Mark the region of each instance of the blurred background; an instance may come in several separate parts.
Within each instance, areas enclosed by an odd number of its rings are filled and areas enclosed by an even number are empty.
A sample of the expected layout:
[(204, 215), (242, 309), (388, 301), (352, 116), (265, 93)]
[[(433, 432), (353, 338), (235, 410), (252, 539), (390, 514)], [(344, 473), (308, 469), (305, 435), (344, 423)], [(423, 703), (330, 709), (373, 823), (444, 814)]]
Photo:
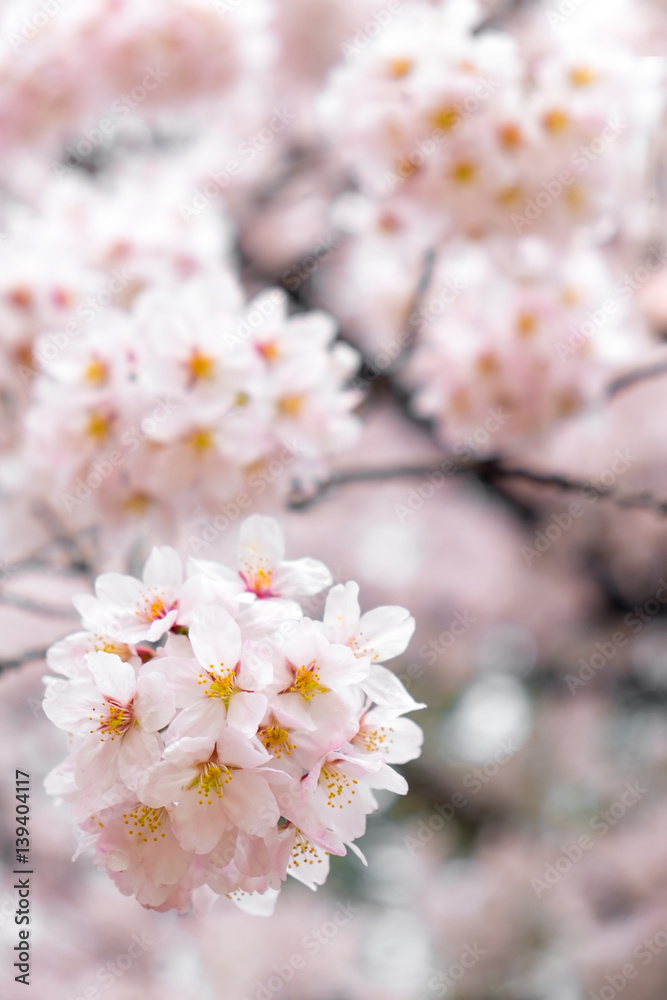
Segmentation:
[[(27, 989), (14, 981), (14, 769), (31, 772), (32, 992), (42, 1000), (432, 1000), (664, 1000), (667, 989), (667, 236), (665, 119), (667, 6), (658, 0), (549, 0), (544, 2), (384, 0), (0, 0), (0, 747), (4, 871), (0, 893), (3, 997), (23, 997)], [(324, 559), (338, 581), (358, 580), (363, 609), (400, 603), (418, 625), (406, 654), (390, 664), (424, 709), (415, 718), (426, 731), (423, 756), (402, 769), (411, 789), (405, 798), (382, 792), (362, 844), (368, 868), (352, 855), (333, 859), (330, 880), (314, 895), (297, 882), (286, 885), (272, 918), (250, 917), (222, 898), (208, 914), (153, 913), (121, 895), (85, 854), (76, 859), (69, 807), (46, 797), (42, 778), (65, 755), (66, 741), (41, 712), (45, 649), (79, 625), (70, 600), (106, 569), (136, 572), (152, 543), (175, 545), (184, 556), (231, 559), (240, 519), (253, 510), (275, 515), (286, 530), (288, 556)], [(270, 369), (274, 318), (259, 320), (254, 335), (270, 375), (235, 392), (236, 406), (252, 408), (252, 440), (207, 410), (192, 388), (153, 374), (161, 340), (177, 343), (181, 314), (215, 324), (218, 309), (241, 318), (246, 300), (277, 286), (291, 316), (323, 309), (334, 318), (336, 344), (322, 342), (312, 370)], [(176, 393), (180, 416), (157, 433), (167, 393)], [(116, 443), (119, 467), (89, 481)], [(193, 280), (196, 308), (182, 313)]]

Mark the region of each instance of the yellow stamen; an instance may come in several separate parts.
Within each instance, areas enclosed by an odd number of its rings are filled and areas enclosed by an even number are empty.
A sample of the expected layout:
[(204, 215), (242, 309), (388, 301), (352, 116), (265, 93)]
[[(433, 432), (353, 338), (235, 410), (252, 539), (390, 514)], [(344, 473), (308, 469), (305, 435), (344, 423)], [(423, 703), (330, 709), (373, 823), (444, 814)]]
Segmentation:
[(327, 805), (334, 809), (336, 805), (342, 809), (345, 803), (344, 801), (339, 801), (344, 795), (347, 799), (347, 804), (351, 804), (352, 799), (346, 797), (349, 795), (354, 795), (357, 790), (351, 786), (358, 783), (354, 778), (351, 783), (339, 764), (333, 763), (328, 763), (322, 767), (320, 775), (320, 781), (324, 783), (327, 791)]
[(278, 725), (273, 725), (259, 730), (259, 738), (269, 753), (271, 753), (276, 759), (280, 759), (283, 753), (288, 757), (296, 747), (289, 739), (289, 735), (287, 731)]
[(130, 829), (126, 832), (130, 835), (135, 834), (138, 841), (148, 842), (148, 836), (152, 835), (152, 842), (158, 842), (158, 833), (161, 839), (166, 837), (163, 827), (169, 828), (168, 814), (164, 807), (152, 808), (139, 803), (128, 813), (122, 813), (124, 825), (128, 826), (132, 825), (135, 829)]
[(522, 132), (519, 126), (515, 124), (509, 123), (502, 126), (499, 130), (499, 138), (501, 143), (505, 148), (512, 149), (518, 148), (522, 143), (523, 139)]
[(214, 437), (212, 432), (207, 429), (197, 429), (190, 435), (189, 442), (196, 452), (204, 452), (214, 447)]
[(196, 348), (192, 353), (188, 363), (188, 370), (193, 380), (206, 379), (211, 379), (215, 371), (215, 360), (211, 357), (200, 352)]
[(584, 203), (583, 188), (579, 185), (573, 185), (568, 187), (565, 196), (567, 207), (575, 211), (580, 209)]
[(280, 352), (277, 344), (271, 340), (263, 343), (258, 344), (257, 348), (259, 352), (267, 361), (272, 362), (276, 361), (280, 357)]
[(449, 105), (438, 109), (432, 116), (432, 122), (434, 127), (444, 131), (448, 131), (454, 128), (459, 122), (461, 117), (458, 109), (453, 105)]
[(508, 205), (516, 203), (521, 193), (521, 189), (519, 185), (504, 187), (496, 194), (496, 199), (499, 204)]
[(392, 60), (389, 65), (389, 72), (392, 77), (397, 78), (401, 78), (407, 75), (411, 71), (413, 64), (411, 59), (403, 57), (399, 57)]
[(596, 75), (589, 67), (583, 66), (573, 67), (570, 73), (570, 81), (575, 86), (587, 86), (594, 82)]
[(450, 176), (456, 183), (463, 184), (471, 183), (475, 178), (477, 174), (477, 167), (471, 161), (462, 161), (453, 166), (450, 172)]
[(301, 694), (306, 701), (310, 701), (317, 693), (327, 693), (330, 689), (320, 683), (319, 673), (315, 667), (316, 660), (312, 663), (308, 665), (303, 665), (297, 668), (292, 685), (286, 690), (289, 692), (295, 692)]
[(137, 493), (133, 493), (124, 499), (122, 506), (127, 511), (134, 514), (143, 514), (148, 508), (151, 503), (151, 499), (147, 494)]
[[(209, 698), (220, 698), (227, 707), (236, 686), (236, 676), (234, 670), (221, 671), (215, 669), (212, 663), (209, 669), (199, 674), (198, 685), (203, 686), (205, 696)], [(224, 667), (222, 662), (219, 667)]]
[(318, 862), (318, 855), (317, 850), (309, 839), (300, 830), (296, 829), (296, 836), (294, 845), (292, 851), (291, 864), (295, 867), (299, 867), (300, 863), (307, 864), (314, 864)]
[(112, 654), (118, 655), (122, 660), (128, 662), (132, 655), (132, 652), (127, 644), (121, 643), (117, 643), (100, 636), (94, 646), (95, 651), (103, 651)]
[(212, 804), (211, 794), (215, 794), (221, 800), (223, 796), (223, 785), (229, 783), (232, 779), (231, 770), (224, 765), (217, 764), (211, 761), (207, 761), (199, 767), (198, 773), (189, 784), (188, 789), (199, 788), (199, 804)]
[(520, 312), (516, 321), (517, 332), (521, 338), (528, 338), (537, 330), (537, 318), (533, 312)]
[(108, 372), (106, 364), (98, 358), (92, 358), (87, 365), (84, 376), (85, 380), (89, 383), (97, 386), (102, 384), (106, 381)]
[(99, 442), (103, 441), (109, 434), (111, 422), (109, 418), (100, 413), (94, 412), (89, 415), (86, 429), (86, 433), (95, 440)]
[(387, 728), (382, 727), (372, 730), (365, 728), (360, 729), (359, 733), (353, 738), (352, 743), (363, 748), (366, 752), (370, 753), (388, 749), (384, 745), (391, 740), (390, 734), (394, 732), (393, 728)]
[(555, 109), (543, 115), (543, 124), (545, 129), (553, 134), (558, 134), (563, 132), (569, 125), (569, 118), (566, 112), (560, 109)]
[(483, 377), (489, 377), (499, 373), (500, 367), (497, 357), (492, 352), (488, 351), (480, 354), (476, 363), (476, 368), (479, 374)]
[(300, 415), (304, 401), (302, 396), (296, 395), (284, 397), (278, 401), (277, 406), (278, 411), (281, 415), (295, 417)]
[[(134, 718), (132, 704), (123, 706), (116, 699), (105, 697), (105, 705), (97, 718), (90, 716), (88, 720), (97, 724), (96, 728), (90, 730), (91, 735), (96, 731), (102, 734), (99, 740), (104, 741), (105, 737), (109, 737), (112, 741), (117, 737), (122, 737), (132, 724)], [(98, 711), (93, 707), (92, 712)]]
[(562, 391), (557, 400), (556, 405), (557, 414), (562, 417), (570, 416), (576, 413), (581, 409), (582, 401), (578, 393), (573, 389)]

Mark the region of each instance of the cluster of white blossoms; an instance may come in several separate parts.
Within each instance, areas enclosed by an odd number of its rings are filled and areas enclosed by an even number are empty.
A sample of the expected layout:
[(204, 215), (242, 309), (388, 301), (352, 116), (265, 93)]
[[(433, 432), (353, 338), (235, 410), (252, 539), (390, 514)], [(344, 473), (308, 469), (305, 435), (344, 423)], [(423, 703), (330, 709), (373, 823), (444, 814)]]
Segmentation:
[(475, 3), (413, 4), (396, 16), (357, 58), (337, 67), (320, 99), (321, 122), (363, 190), (386, 203), (406, 201), (434, 238), (504, 232), (513, 237), (527, 231), (567, 237), (573, 226), (597, 222), (604, 213), (615, 210), (641, 189), (649, 124), (659, 105), (660, 67), (622, 48), (551, 43), (551, 50), (533, 65), (506, 31), (474, 32), (481, 15)]
[[(418, 340), (404, 375), (415, 389), (415, 411), (436, 421), (443, 444), (460, 451), (474, 440), (478, 454), (495, 454), (540, 437), (561, 418), (575, 415), (601, 401), (605, 384), (621, 366), (637, 362), (651, 343), (643, 324), (634, 316), (631, 304), (632, 288), (621, 279), (615, 282), (603, 257), (594, 250), (581, 250), (561, 260), (538, 240), (527, 253), (501, 262), (484, 245), (466, 244), (457, 247), (437, 263), (425, 302), (412, 317)], [(650, 264), (656, 268), (664, 258), (664, 252), (658, 249)], [(487, 434), (489, 420), (494, 433)]]
[[(53, 645), (48, 654), (48, 665), (61, 677), (47, 677), (44, 710), (50, 720), (70, 734), (70, 756), (46, 779), (49, 791), (73, 803), (82, 838), (78, 852), (90, 849), (124, 895), (134, 895), (146, 908), (187, 910), (198, 896), (227, 895), (245, 907), (266, 908), (288, 873), (313, 888), (326, 881), (330, 854), (343, 855), (365, 831), (366, 816), (377, 808), (374, 788), (405, 794), (408, 784), (391, 766), (419, 756), (423, 731), (403, 714), (419, 707), (395, 675), (381, 664), (406, 650), (415, 622), (402, 607), (381, 607), (361, 615), (356, 582), (335, 585), (325, 564), (310, 558), (285, 561), (283, 535), (274, 520), (254, 514), (241, 527), (237, 568), (191, 559), (184, 574), (179, 554), (168, 546), (152, 550), (141, 579), (114, 573), (98, 576), (94, 594), (74, 599), (84, 629)], [(321, 621), (304, 616), (302, 603), (328, 588)]]
[[(336, 312), (350, 337), (364, 347), (371, 367), (396, 373), (412, 353), (408, 377), (416, 413), (436, 417), (444, 439), (452, 445), (485, 423), (492, 409), (505, 411), (491, 448), (522, 447), (551, 432), (561, 418), (582, 414), (623, 365), (637, 362), (651, 347), (642, 319), (617, 281), (626, 265), (619, 248), (656, 242), (643, 193), (664, 97), (664, 61), (643, 58), (622, 38), (592, 28), (577, 39), (543, 29), (545, 11), (525, 11), (515, 32), (483, 24), (483, 10), (472, 0), (417, 1), (397, 11), (356, 55), (335, 67), (318, 99), (319, 120), (336, 156), (353, 178), (357, 190), (344, 192), (333, 207), (332, 220), (345, 235), (339, 255), (317, 280), (318, 302)], [(457, 258), (477, 261), (463, 284), (442, 289)], [(526, 269), (521, 261), (538, 255), (551, 263)]]
[[(357, 351), (336, 339), (334, 318), (320, 311), (288, 316), (288, 295), (279, 288), (267, 289), (248, 303), (232, 272), (220, 265), (173, 288), (150, 287), (136, 296), (129, 310), (109, 308), (71, 340), (65, 333), (62, 347), (32, 380), (23, 451), (24, 466), (32, 484), (25, 487), (51, 493), (59, 513), (80, 525), (98, 521), (101, 512), (116, 520), (132, 511), (187, 516), (193, 496), (206, 508), (234, 497), (267, 463), (278, 462), (287, 475), (273, 477), (282, 493), (295, 481), (323, 474), (328, 456), (349, 445), (358, 434), (359, 420), (352, 412), (361, 395), (344, 387), (359, 363)], [(48, 334), (36, 353), (48, 358), (46, 346), (58, 345)]]
[(88, 157), (132, 118), (168, 115), (184, 108), (195, 115), (201, 102), (218, 102), (242, 82), (246, 87), (261, 78), (269, 41), (264, 35), (265, 5), (262, 0), (240, 6), (237, 18), (221, 17), (214, 4), (203, 0), (173, 0), (168, 4), (155, 0), (106, 0), (92, 4), (82, 0), (11, 0), (3, 4), (0, 49), (0, 90), (3, 110), (0, 116), (0, 143), (5, 154), (13, 154), (28, 146), (56, 155), (59, 143), (67, 143), (74, 161)]

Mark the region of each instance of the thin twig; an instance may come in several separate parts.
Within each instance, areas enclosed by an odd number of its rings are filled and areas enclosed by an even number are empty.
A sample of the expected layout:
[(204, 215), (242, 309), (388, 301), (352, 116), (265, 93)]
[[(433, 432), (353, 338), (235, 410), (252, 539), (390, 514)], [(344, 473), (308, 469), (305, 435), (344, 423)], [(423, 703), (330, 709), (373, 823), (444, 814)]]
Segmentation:
[(47, 652), (47, 648), (40, 649), (28, 650), (19, 656), (12, 658), (0, 660), (0, 673), (7, 669), (16, 669), (31, 661), (45, 659)]
[(605, 394), (607, 397), (611, 398), (621, 391), (641, 381), (657, 377), (667, 372), (667, 358), (647, 366), (625, 373), (614, 380), (606, 387)]
[(362, 469), (345, 470), (334, 474), (326, 481), (320, 483), (313, 494), (293, 493), (289, 501), (290, 509), (303, 510), (315, 504), (335, 488), (353, 483), (410, 478), (422, 478), (440, 476), (476, 475), (483, 482), (493, 482), (499, 479), (516, 479), (535, 486), (554, 488), (566, 492), (576, 492), (589, 497), (593, 494), (597, 497), (607, 499), (619, 506), (630, 508), (650, 509), (661, 515), (667, 514), (667, 498), (660, 498), (648, 491), (629, 493), (616, 490), (612, 487), (593, 486), (591, 482), (574, 479), (558, 473), (544, 473), (521, 467), (504, 467), (497, 459), (464, 464), (445, 459), (437, 466), (401, 466), (390, 468)]
[(77, 618), (78, 616), (73, 607), (53, 607), (16, 594), (0, 593), (0, 604), (41, 615), (45, 617), (62, 618)]

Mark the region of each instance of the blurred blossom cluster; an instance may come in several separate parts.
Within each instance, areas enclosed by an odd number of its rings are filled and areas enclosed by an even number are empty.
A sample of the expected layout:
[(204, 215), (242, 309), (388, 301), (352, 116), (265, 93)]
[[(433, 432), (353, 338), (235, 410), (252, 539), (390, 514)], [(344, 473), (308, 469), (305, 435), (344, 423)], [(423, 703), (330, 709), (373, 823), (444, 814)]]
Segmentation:
[[(7, 724), (0, 729), (4, 771), (30, 773), (32, 987), (46, 1000), (437, 1000), (664, 1000), (667, 987), (667, 121), (667, 2), (652, 0), (1, 0), (0, 5), (0, 683)], [(0, 888), (0, 947), (9, 1000), (26, 992), (12, 976), (15, 892), (9, 863)], [(13, 787), (0, 782), (4, 861), (14, 857)]]

